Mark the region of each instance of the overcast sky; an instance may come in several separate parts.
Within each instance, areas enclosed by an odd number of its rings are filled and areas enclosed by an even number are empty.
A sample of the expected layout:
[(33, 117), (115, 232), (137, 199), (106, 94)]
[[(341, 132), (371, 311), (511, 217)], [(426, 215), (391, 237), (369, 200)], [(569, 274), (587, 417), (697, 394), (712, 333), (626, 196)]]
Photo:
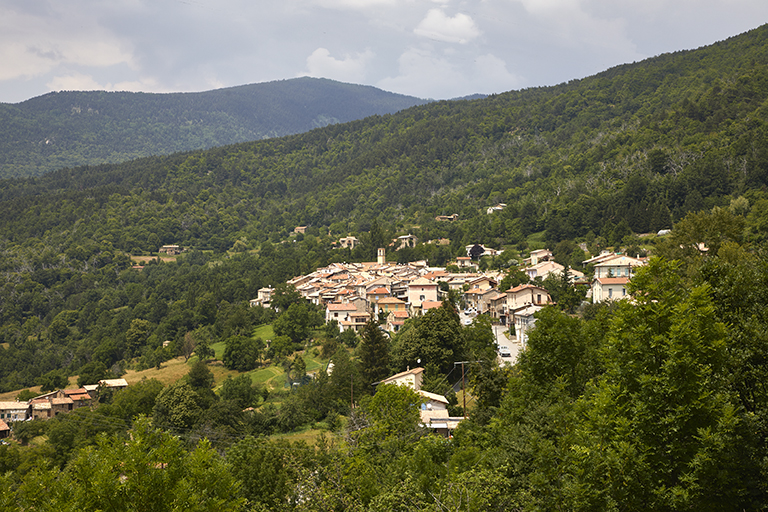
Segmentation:
[(698, 48), (757, 27), (768, 20), (768, 0), (237, 0), (0, 0), (0, 102), (14, 103), (55, 90), (123, 90), (157, 92), (197, 91), (304, 76), (313, 76), (375, 86), (382, 89), (423, 98), (444, 99), (476, 93), (490, 93), (558, 83), (595, 74), (609, 67), (677, 50)]

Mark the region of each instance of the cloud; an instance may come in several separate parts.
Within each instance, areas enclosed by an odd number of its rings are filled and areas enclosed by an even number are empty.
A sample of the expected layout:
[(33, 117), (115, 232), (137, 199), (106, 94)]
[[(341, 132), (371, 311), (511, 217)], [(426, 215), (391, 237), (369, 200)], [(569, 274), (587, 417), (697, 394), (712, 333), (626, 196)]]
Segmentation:
[(306, 60), (308, 73), (311, 76), (328, 78), (341, 81), (352, 82), (361, 82), (365, 80), (366, 70), (367, 63), (375, 56), (370, 50), (352, 55), (347, 55), (341, 60), (335, 58), (331, 56), (329, 50), (321, 47), (316, 49)]
[(419, 24), (414, 31), (416, 35), (439, 41), (445, 42), (465, 44), (480, 35), (479, 30), (470, 16), (460, 13), (453, 17), (449, 17), (440, 9), (431, 9), (423, 20)]
[(115, 83), (99, 83), (93, 76), (77, 72), (72, 72), (66, 74), (54, 76), (46, 85), (51, 91), (67, 91), (71, 90), (86, 91), (92, 90), (121, 91), (139, 92), (143, 91), (164, 92), (171, 92), (171, 89), (166, 88), (159, 84), (155, 78), (148, 78), (132, 81), (123, 81)]
[(413, 47), (406, 50), (399, 58), (398, 76), (381, 79), (376, 85), (383, 89), (404, 94), (414, 95), (422, 98), (447, 99), (475, 93), (487, 93), (509, 91), (520, 84), (519, 78), (507, 70), (506, 63), (501, 59), (491, 54), (487, 54), (471, 59), (469, 53), (456, 56), (451, 52), (437, 53), (430, 47)]
[(119, 39), (101, 27), (85, 13), (77, 17), (65, 9), (40, 12), (21, 12), (12, 9), (4, 12), (0, 25), (0, 61), (4, 63), (0, 68), (0, 80), (24, 79), (45, 74), (63, 65), (102, 67), (124, 64), (133, 65), (132, 54)]

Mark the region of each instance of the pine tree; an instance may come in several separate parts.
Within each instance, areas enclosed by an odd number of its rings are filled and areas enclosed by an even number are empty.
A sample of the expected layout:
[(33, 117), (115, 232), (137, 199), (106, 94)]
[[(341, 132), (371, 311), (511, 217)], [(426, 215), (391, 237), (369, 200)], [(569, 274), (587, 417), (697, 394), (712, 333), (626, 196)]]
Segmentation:
[(389, 341), (384, 335), (375, 321), (369, 321), (363, 329), (359, 350), (361, 369), (365, 384), (370, 384), (386, 377), (389, 372)]

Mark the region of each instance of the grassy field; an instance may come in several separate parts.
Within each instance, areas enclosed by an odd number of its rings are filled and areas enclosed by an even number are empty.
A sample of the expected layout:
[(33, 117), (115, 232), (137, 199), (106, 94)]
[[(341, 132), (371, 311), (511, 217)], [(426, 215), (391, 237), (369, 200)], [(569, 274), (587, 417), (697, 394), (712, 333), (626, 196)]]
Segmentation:
[(530, 250), (544, 249), (546, 245), (545, 240), (546, 231), (542, 231), (540, 232), (531, 234), (526, 240)]

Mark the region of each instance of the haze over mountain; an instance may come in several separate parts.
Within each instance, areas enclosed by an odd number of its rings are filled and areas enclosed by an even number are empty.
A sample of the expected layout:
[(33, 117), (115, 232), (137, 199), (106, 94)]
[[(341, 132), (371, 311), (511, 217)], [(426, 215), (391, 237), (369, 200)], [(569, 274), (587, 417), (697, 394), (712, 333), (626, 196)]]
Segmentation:
[(395, 112), (427, 101), (421, 99), (388, 92), (372, 87), (307, 77), (193, 93), (176, 93), (160, 94), (100, 91), (51, 93), (16, 104), (0, 104), (0, 177), (34, 176), (60, 168), (123, 161), (144, 156), (167, 154), (297, 133), (336, 123)]

